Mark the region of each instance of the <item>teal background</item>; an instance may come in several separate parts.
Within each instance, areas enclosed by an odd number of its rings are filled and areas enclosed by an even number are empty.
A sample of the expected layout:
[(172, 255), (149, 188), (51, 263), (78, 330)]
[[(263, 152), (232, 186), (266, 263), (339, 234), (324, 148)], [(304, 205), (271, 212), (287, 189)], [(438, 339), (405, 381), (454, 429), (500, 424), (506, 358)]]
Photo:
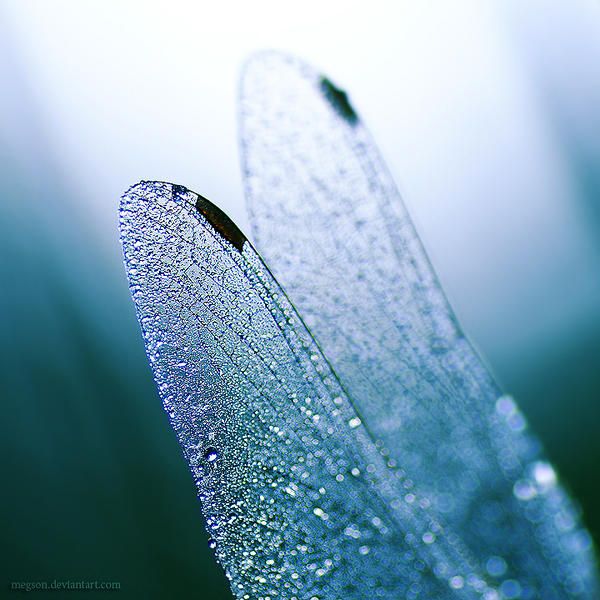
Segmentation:
[[(119, 10), (90, 1), (85, 10), (73, 2), (4, 3), (0, 8), (0, 182), (0, 367), (2, 486), (0, 513), (3, 549), (0, 590), (8, 594), (9, 581), (76, 579), (121, 581), (120, 596), (154, 598), (229, 598), (228, 584), (209, 551), (193, 483), (153, 386), (121, 261), (116, 216), (119, 194), (140, 178), (172, 180), (202, 192), (222, 206), (248, 232), (237, 166), (235, 124), (235, 84), (241, 61), (248, 51), (270, 45), (289, 48), (326, 67), (334, 80), (346, 85), (380, 143), (463, 323), (505, 388), (514, 394), (581, 508), (594, 538), (600, 541), (600, 208), (600, 98), (598, 12), (586, 2), (558, 3), (552, 10), (508, 2), (504, 9), (467, 1), (453, 8), (418, 9), (382, 3), (348, 17), (344, 27), (339, 27), (340, 7), (285, 17), (269, 3), (241, 15), (244, 26), (231, 22), (232, 4), (213, 15), (207, 8), (127, 3)], [(354, 41), (360, 33), (369, 43), (358, 49)], [(203, 37), (194, 33), (202, 22)]]

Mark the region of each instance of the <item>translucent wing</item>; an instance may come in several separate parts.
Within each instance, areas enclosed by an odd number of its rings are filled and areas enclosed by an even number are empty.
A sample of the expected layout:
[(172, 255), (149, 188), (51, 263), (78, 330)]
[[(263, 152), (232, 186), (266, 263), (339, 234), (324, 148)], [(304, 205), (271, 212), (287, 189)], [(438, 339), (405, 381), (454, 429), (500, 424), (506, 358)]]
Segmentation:
[(501, 392), (460, 329), (438, 283), (395, 186), (368, 133), (344, 93), (323, 76), (296, 59), (270, 52), (255, 56), (246, 67), (241, 86), (241, 138), (243, 173), (257, 248), (294, 303), (374, 435), (432, 504), (434, 515), (451, 526), (507, 597), (540, 598), (593, 597), (596, 589), (591, 543), (549, 464), (541, 458), (538, 442), (525, 431), (526, 423), (513, 402)]
[(224, 214), (203, 198), (179, 186), (158, 182), (142, 182), (125, 193), (121, 206), (121, 233), (130, 285), (158, 389), (197, 484), (212, 544), (231, 581), (233, 593), (240, 598), (416, 598), (481, 597), (496, 590), (481, 576), (456, 537), (429, 514), (428, 501), (389, 457), (386, 447), (375, 442), (331, 368), (277, 283), (243, 235)]

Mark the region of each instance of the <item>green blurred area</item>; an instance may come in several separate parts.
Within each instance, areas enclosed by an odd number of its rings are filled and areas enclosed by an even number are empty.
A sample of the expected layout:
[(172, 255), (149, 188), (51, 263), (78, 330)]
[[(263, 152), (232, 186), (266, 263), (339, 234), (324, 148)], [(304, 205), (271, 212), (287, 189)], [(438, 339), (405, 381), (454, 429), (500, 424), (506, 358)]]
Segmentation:
[(231, 597), (225, 578), (208, 548), (195, 488), (154, 387), (121, 264), (107, 260), (94, 244), (94, 234), (74, 217), (63, 200), (68, 192), (53, 186), (47, 178), (15, 177), (15, 170), (4, 181), (2, 209), (2, 238), (0, 243), (2, 295), (0, 378), (4, 408), (0, 437), (4, 482), (1, 500), (3, 551), (3, 593), (11, 581), (93, 580), (118, 581), (126, 597), (177, 598), (191, 595), (210, 598)]

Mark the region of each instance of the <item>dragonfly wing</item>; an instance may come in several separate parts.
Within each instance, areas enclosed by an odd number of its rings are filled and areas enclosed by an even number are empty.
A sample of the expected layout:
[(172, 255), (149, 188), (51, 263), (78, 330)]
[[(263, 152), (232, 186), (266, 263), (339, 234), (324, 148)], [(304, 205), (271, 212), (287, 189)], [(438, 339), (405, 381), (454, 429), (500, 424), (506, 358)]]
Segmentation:
[(389, 461), (385, 448), (375, 442), (332, 369), (287, 298), (243, 234), (212, 203), (182, 187), (160, 182), (142, 182), (125, 193), (121, 206), (121, 234), (130, 286), (158, 390), (198, 487), (202, 508), (218, 559), (225, 568), (235, 595), (240, 598), (421, 598), (480, 597), (495, 590), (481, 577), (457, 540), (432, 517), (427, 504), (401, 469)]
[(503, 394), (461, 330), (439, 284), (397, 190), (367, 130), (341, 90), (306, 64), (275, 52), (258, 54), (246, 65), (241, 88), (241, 135), (242, 165), (254, 236), (258, 249), (297, 308), (374, 435), (429, 500), (436, 515), (454, 529), (498, 584), (523, 597), (561, 598), (594, 593), (594, 570), (588, 534), (578, 525), (576, 513), (550, 466), (541, 456), (538, 442), (525, 431), (526, 422), (511, 399)]

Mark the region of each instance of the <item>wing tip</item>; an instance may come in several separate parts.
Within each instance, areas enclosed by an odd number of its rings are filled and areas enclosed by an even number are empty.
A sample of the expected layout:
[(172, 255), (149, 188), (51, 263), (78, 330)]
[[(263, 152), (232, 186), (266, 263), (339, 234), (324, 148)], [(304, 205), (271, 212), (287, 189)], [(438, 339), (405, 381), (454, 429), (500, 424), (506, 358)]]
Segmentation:
[(240, 88), (242, 99), (245, 94), (245, 87), (248, 80), (264, 77), (265, 71), (269, 71), (275, 68), (290, 68), (310, 84), (315, 86), (339, 117), (353, 127), (360, 121), (359, 116), (349, 100), (347, 92), (335, 85), (331, 79), (300, 58), (292, 54), (272, 49), (263, 49), (250, 54), (242, 65), (240, 81)]
[(154, 181), (142, 180), (128, 188), (121, 198), (120, 211), (122, 229), (131, 204), (140, 201), (148, 202), (158, 198), (164, 199), (168, 198), (178, 201), (183, 201), (195, 207), (213, 229), (218, 234), (241, 253), (247, 238), (229, 217), (219, 208), (206, 198), (182, 185), (161, 181)]
[(300, 59), (294, 55), (278, 49), (272, 48), (263, 48), (252, 52), (247, 55), (242, 64), (241, 70), (242, 74), (256, 67), (262, 67), (265, 63), (272, 62), (276, 62), (293, 65), (301, 63)]

